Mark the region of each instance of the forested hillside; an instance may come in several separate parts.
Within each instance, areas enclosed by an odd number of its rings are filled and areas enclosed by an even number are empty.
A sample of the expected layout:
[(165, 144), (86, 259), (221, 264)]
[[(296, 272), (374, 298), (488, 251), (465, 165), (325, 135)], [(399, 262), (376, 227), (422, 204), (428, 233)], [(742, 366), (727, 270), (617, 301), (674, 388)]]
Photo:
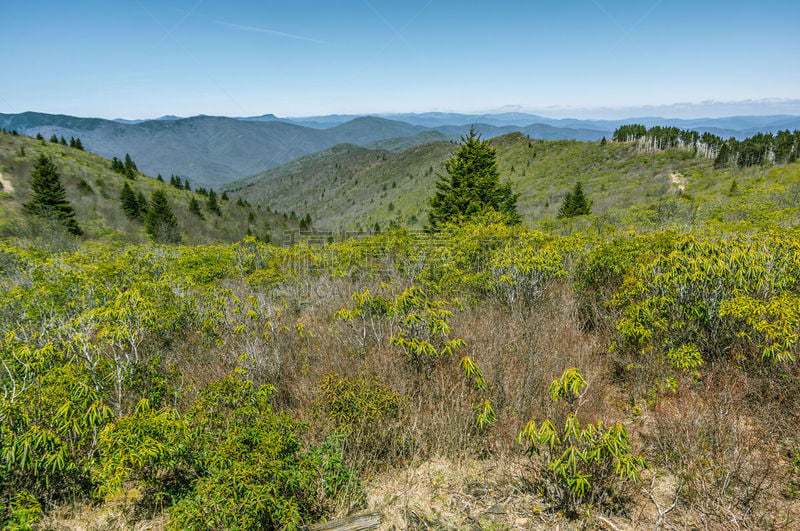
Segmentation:
[[(195, 244), (237, 241), (249, 234), (262, 238), (274, 238), (280, 240), (284, 231), (298, 226), (298, 221), (289, 219), (282, 214), (270, 213), (253, 205), (248, 206), (242, 201), (227, 201), (217, 196), (219, 212), (209, 209), (209, 190), (175, 176), (166, 178), (166, 183), (136, 171), (125, 174), (124, 162), (119, 161), (120, 166), (115, 171), (113, 162), (79, 149), (48, 140), (36, 140), (25, 136), (0, 133), (0, 171), (3, 187), (0, 191), (0, 235), (5, 236), (36, 236), (42, 229), (36, 220), (23, 217), (23, 206), (30, 198), (31, 169), (39, 156), (44, 155), (52, 160), (59, 173), (69, 201), (76, 212), (76, 219), (89, 239), (108, 238), (131, 242), (144, 242), (149, 240), (145, 224), (147, 203), (157, 189), (165, 192), (169, 205), (177, 220), (178, 230), (184, 243)], [(134, 195), (134, 204), (126, 211), (123, 204), (122, 191), (126, 184)], [(198, 205), (192, 212), (192, 201)], [(175, 184), (176, 178), (180, 180), (180, 187)]]
[[(713, 217), (723, 211), (750, 208), (741, 198), (751, 194), (759, 201), (773, 202), (777, 190), (788, 192), (796, 185), (800, 166), (783, 156), (778, 166), (723, 164), (715, 160), (721, 145), (733, 145), (722, 139), (711, 157), (666, 139), (658, 149), (645, 142), (644, 137), (631, 135), (631, 142), (536, 141), (517, 133), (490, 140), (496, 149), (501, 179), (511, 182), (520, 195), (519, 210), (528, 223), (546, 223), (555, 219), (565, 194), (580, 180), (593, 202), (593, 213), (605, 222), (620, 227), (633, 227), (656, 220), (661, 223), (673, 221)], [(316, 229), (333, 230), (372, 230), (376, 223), (383, 226), (392, 220), (405, 227), (420, 228), (427, 218), (427, 200), (447, 157), (458, 147), (448, 141), (421, 145), (398, 154), (339, 146), (229, 185), (231, 197), (245, 197), (279, 210), (311, 214)], [(629, 136), (623, 129), (620, 138)]]

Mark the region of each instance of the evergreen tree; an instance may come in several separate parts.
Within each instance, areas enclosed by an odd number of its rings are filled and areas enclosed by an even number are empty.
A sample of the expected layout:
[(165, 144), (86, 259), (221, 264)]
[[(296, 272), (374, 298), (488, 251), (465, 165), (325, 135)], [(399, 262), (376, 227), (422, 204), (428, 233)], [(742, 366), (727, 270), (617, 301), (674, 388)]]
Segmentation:
[(223, 192), (221, 196), (221, 200), (224, 201), (228, 201), (229, 199), (227, 192), (228, 191), (223, 191)]
[(121, 208), (130, 219), (139, 219), (142, 211), (139, 201), (136, 194), (126, 181), (123, 185), (120, 196)]
[(75, 148), (82, 151), (84, 150), (84, 147), (80, 138), (76, 138), (75, 141)]
[(184, 189), (187, 191), (191, 191), (190, 183), (187, 177), (184, 181)]
[(119, 173), (124, 173), (124, 166), (120, 160), (115, 156), (114, 156), (111, 161), (111, 169), (116, 172)]
[(137, 195), (136, 200), (137, 198), (138, 208), (141, 216), (147, 213), (149, 206), (148, 202), (142, 191), (140, 190)]
[(58, 139), (57, 135), (53, 134), (50, 139), (50, 142), (53, 143), (59, 143), (59, 139)]
[(42, 136), (40, 132), (37, 132), (36, 137), (37, 140), (44, 141), (44, 137)]
[(153, 192), (145, 220), (145, 225), (147, 233), (157, 242), (168, 243), (180, 243), (180, 235), (178, 229), (177, 221), (168, 203), (166, 194), (161, 189)]
[(75, 142), (75, 138), (70, 136), (69, 145), (71, 148), (75, 148), (76, 147)]
[(23, 206), (27, 213), (54, 220), (64, 225), (69, 232), (75, 235), (81, 235), (82, 231), (75, 218), (75, 212), (66, 199), (66, 193), (60, 181), (60, 177), (56, 167), (51, 160), (44, 155), (40, 155), (33, 165), (31, 188), (31, 200)]
[(203, 220), (204, 217), (200, 208), (200, 204), (193, 195), (190, 199), (188, 207), (190, 212), (194, 214)]
[(158, 180), (160, 182), (164, 182), (163, 178), (160, 173), (157, 176), (156, 180)]
[(217, 201), (217, 196), (215, 191), (212, 188), (208, 193), (208, 197), (206, 202), (206, 206), (209, 211), (219, 216), (222, 215)]
[(512, 192), (510, 184), (500, 184), (496, 160), (496, 152), (487, 141), (482, 140), (473, 128), (469, 134), (461, 139), (461, 148), (444, 164), (448, 175), (439, 175), (440, 180), (436, 183), (437, 191), (430, 202), (429, 220), (430, 228), (435, 229), (446, 223), (481, 214), (491, 210), (501, 213), (509, 223), (519, 223), (521, 219), (516, 208), (518, 195)]
[(572, 192), (567, 193), (557, 215), (557, 218), (569, 218), (583, 215), (587, 215), (591, 213), (591, 203), (586, 197), (581, 182), (578, 180)]
[(60, 142), (61, 144), (66, 146), (67, 144), (67, 142), (64, 136), (61, 136), (60, 138)]
[(124, 174), (129, 178), (133, 179), (135, 176), (135, 174), (138, 170), (130, 155), (126, 153), (125, 160), (123, 168), (124, 168)]

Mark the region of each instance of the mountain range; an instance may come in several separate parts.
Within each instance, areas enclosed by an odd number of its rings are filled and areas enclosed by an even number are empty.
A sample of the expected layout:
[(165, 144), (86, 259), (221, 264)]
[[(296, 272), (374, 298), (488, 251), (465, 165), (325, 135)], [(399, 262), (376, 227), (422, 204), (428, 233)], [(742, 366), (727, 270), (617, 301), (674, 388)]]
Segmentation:
[(432, 141), (455, 141), (473, 126), (485, 139), (518, 132), (535, 139), (556, 140), (566, 139), (592, 141), (611, 136), (615, 128), (624, 123), (641, 123), (645, 125), (666, 125), (711, 132), (724, 137), (746, 137), (754, 133), (800, 128), (800, 117), (787, 115), (761, 116), (738, 116), (726, 118), (684, 120), (642, 117), (619, 120), (552, 119), (533, 114), (517, 112), (490, 114), (427, 113), (415, 114), (391, 114), (371, 116), (341, 115), (283, 118), (270, 114), (248, 117), (221, 117), (201, 115), (185, 118), (170, 115), (150, 120), (113, 120), (27, 112), (18, 114), (0, 114), (0, 128), (32, 136), (79, 137), (87, 150), (107, 158), (131, 155), (141, 171), (154, 175), (179, 175), (200, 186), (217, 187), (280, 166), (304, 156), (320, 152), (343, 143), (396, 153)]

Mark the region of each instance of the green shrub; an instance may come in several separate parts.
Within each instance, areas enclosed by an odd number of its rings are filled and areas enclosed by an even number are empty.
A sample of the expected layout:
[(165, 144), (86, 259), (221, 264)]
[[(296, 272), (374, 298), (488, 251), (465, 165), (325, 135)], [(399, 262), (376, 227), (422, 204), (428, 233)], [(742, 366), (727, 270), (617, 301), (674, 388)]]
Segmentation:
[(146, 499), (174, 505), (170, 510), (170, 528), (181, 529), (294, 529), (323, 517), (338, 497), (356, 484), (349, 470), (342, 464), (340, 443), (332, 438), (320, 447), (304, 450), (301, 436), (305, 427), (286, 414), (275, 413), (270, 404), (271, 386), (256, 387), (241, 371), (207, 387), (185, 415), (169, 408), (154, 410), (143, 401), (133, 416), (120, 419), (103, 432), (100, 443), (102, 467), (99, 474), (105, 495), (111, 495), (132, 480), (146, 492)]
[(518, 442), (527, 444), (527, 455), (545, 455), (546, 467), (539, 483), (545, 495), (561, 510), (575, 517), (581, 509), (596, 507), (603, 509), (616, 509), (623, 502), (618, 485), (619, 481), (639, 481), (639, 470), (647, 466), (643, 458), (631, 452), (628, 431), (619, 423), (607, 427), (601, 420), (596, 423), (582, 426), (576, 415), (588, 384), (576, 369), (566, 369), (562, 376), (551, 383), (550, 392), (553, 401), (564, 400), (570, 405), (563, 428), (557, 428), (552, 420), (547, 419), (537, 426), (536, 422), (530, 421), (518, 436)]

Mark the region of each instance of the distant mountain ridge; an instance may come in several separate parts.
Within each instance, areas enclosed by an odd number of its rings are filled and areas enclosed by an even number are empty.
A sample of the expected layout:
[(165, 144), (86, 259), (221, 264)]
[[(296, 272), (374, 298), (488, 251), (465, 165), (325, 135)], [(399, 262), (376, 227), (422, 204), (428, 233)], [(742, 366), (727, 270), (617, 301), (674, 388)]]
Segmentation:
[(0, 114), (0, 127), (29, 135), (80, 137), (86, 149), (107, 158), (130, 154), (142, 170), (150, 174), (179, 175), (198, 185), (215, 187), (280, 166), (298, 158), (345, 143), (397, 152), (434, 140), (456, 140), (473, 126), (487, 139), (518, 132), (537, 139), (596, 141), (610, 136), (615, 128), (626, 123), (641, 123), (645, 125), (672, 125), (686, 129), (711, 132), (724, 137), (746, 137), (758, 132), (774, 132), (781, 129), (800, 129), (800, 117), (788, 115), (760, 116), (737, 116), (725, 118), (684, 120), (649, 117), (614, 120), (551, 119), (533, 114), (515, 112), (477, 115), (450, 113), (390, 114), (372, 116), (350, 115), (333, 115), (296, 118), (283, 118), (270, 114), (236, 118), (201, 115), (185, 118), (169, 115), (150, 120), (103, 119), (27, 112), (18, 114)]

